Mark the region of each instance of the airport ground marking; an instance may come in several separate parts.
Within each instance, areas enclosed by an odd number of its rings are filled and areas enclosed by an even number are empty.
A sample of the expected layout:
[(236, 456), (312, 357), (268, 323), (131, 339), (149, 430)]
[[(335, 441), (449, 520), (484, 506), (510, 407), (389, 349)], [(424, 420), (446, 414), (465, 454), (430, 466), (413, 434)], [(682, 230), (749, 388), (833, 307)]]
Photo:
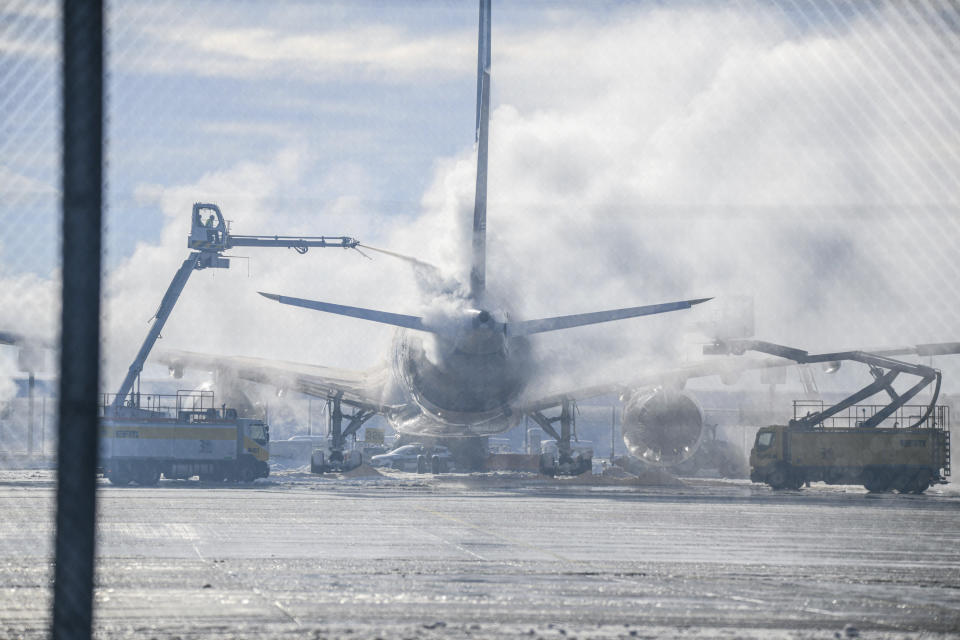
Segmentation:
[(419, 529), (424, 533), (441, 541), (468, 555), (472, 556), (484, 562), (500, 562), (498, 561), (493, 561), (467, 548), (434, 532), (423, 529)]
[(471, 528), (484, 534), (493, 537), (498, 538), (512, 544), (552, 556), (560, 561), (573, 564), (587, 564), (582, 561), (573, 560), (550, 550), (522, 541), (513, 539), (462, 519), (435, 510), (422, 507), (414, 507), (418, 510), (450, 521)]

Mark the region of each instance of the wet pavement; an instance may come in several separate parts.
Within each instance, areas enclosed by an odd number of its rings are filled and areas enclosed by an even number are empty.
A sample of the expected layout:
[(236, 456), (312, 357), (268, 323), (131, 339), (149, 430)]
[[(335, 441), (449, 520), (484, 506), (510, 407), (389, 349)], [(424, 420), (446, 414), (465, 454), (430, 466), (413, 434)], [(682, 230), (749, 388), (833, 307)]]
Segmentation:
[[(155, 488), (101, 486), (96, 632), (98, 637), (251, 637), (332, 638), (529, 637), (534, 638), (731, 637), (866, 638), (953, 637), (960, 632), (960, 495), (950, 484), (922, 496), (868, 495), (862, 488), (816, 486), (796, 492), (777, 492), (742, 481), (688, 480), (680, 487), (647, 487), (589, 479), (553, 480), (516, 475), (430, 477), (398, 473), (362, 478), (320, 478), (297, 472), (284, 472), (244, 488), (165, 480)], [(49, 616), (54, 478), (46, 471), (0, 471), (0, 637), (43, 637)]]

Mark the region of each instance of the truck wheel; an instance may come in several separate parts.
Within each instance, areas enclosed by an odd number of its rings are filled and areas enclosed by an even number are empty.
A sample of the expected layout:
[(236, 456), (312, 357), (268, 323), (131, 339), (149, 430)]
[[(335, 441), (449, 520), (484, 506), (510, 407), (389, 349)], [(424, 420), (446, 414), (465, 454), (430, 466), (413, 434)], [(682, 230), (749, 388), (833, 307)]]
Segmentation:
[(250, 483), (254, 481), (256, 477), (256, 473), (252, 464), (251, 464), (245, 462), (240, 464), (239, 473), (239, 481), (245, 483)]
[(115, 468), (112, 468), (108, 471), (107, 476), (112, 485), (123, 486), (129, 485), (132, 480), (131, 476), (125, 468), (119, 466)]
[(910, 493), (919, 495), (926, 491), (931, 485), (932, 474), (929, 470), (924, 469), (917, 472), (912, 479), (908, 488)]
[(888, 491), (890, 488), (891, 482), (888, 474), (881, 470), (877, 469), (865, 469), (861, 475), (861, 481), (864, 487), (871, 493), (878, 493)]
[(794, 490), (799, 490), (803, 487), (805, 480), (803, 474), (795, 470), (788, 473), (787, 488)]
[(768, 475), (766, 481), (774, 490), (780, 490), (787, 488), (789, 476), (788, 471), (784, 466), (776, 466)]
[(439, 455), (433, 455), (431, 458), (431, 473), (435, 475), (441, 473), (441, 463)]
[(160, 477), (160, 471), (158, 467), (151, 463), (142, 463), (134, 470), (134, 479), (138, 485), (145, 486), (155, 486), (158, 484)]
[(427, 472), (427, 463), (426, 456), (420, 454), (417, 458), (417, 473), (422, 474)]

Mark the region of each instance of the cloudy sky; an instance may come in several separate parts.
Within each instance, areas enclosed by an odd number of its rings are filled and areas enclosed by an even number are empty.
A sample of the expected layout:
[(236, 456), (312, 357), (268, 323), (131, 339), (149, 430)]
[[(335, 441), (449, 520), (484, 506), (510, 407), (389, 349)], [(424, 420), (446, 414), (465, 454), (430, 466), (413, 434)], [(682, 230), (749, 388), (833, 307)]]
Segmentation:
[[(703, 335), (692, 330), (737, 295), (753, 296), (759, 337), (813, 350), (960, 339), (960, 275), (955, 248), (960, 237), (960, 15), (945, 1), (902, 3), (783, 0), (775, 2), (495, 2), (493, 8), (493, 77), (489, 196), (489, 283), (523, 318), (717, 295), (713, 308), (543, 336), (538, 346), (560, 366), (589, 361), (591, 372), (618, 366), (618, 373), (683, 357)], [(183, 259), (192, 202), (217, 202), (238, 233), (343, 234), (429, 260), (462, 278), (464, 241), (472, 209), (477, 14), (474, 1), (403, 3), (115, 2), (108, 16), (108, 197), (105, 324), (109, 385), (118, 382), (170, 278)], [(390, 329), (279, 306), (256, 295), (257, 290), (416, 314), (431, 304), (399, 261), (340, 251), (287, 252), (249, 249), (226, 271), (196, 274), (163, 335), (162, 346), (358, 367), (376, 364), (390, 343)], [(0, 7), (0, 223), (0, 325), (15, 330), (53, 336), (57, 317), (57, 17), (54, 3), (13, 1)]]

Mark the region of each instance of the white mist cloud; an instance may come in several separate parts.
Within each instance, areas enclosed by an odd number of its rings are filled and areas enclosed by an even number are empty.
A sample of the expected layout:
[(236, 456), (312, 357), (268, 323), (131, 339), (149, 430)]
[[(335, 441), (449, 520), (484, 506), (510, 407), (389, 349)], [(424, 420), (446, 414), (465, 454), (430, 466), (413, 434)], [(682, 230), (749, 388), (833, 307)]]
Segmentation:
[[(344, 366), (376, 364), (389, 342), (389, 334), (349, 319), (327, 318), (318, 313), (283, 306), (257, 295), (260, 291), (403, 309), (404, 281), (394, 278), (386, 261), (369, 262), (358, 253), (335, 249), (314, 249), (302, 257), (291, 250), (242, 248), (229, 253), (233, 256), (247, 256), (250, 262), (234, 257), (231, 269), (195, 271), (157, 346), (214, 353), (239, 354)], [(229, 170), (207, 174), (193, 184), (174, 187), (143, 187), (138, 196), (153, 201), (164, 211), (166, 221), (160, 245), (140, 244), (129, 260), (107, 274), (107, 337), (111, 344), (110, 372), (115, 377), (125, 367), (146, 330), (148, 322), (176, 269), (187, 255), (186, 242), (192, 205), (194, 201), (217, 202), (237, 234), (344, 234), (350, 217), (350, 235), (375, 237), (371, 222), (340, 211), (344, 202), (336, 201), (326, 210), (317, 212), (313, 223), (298, 215), (287, 215), (270, 207), (271, 199), (296, 187), (308, 156), (303, 150), (287, 149), (264, 163), (244, 162)], [(343, 185), (356, 187), (364, 182), (355, 167), (336, 167), (329, 178)], [(392, 278), (389, 290), (375, 282), (385, 276)], [(361, 293), (364, 288), (377, 290), (376, 298)], [(407, 276), (407, 290), (413, 286)]]
[[(494, 95), (501, 99), (491, 122), (489, 233), (489, 284), (511, 290), (514, 303), (526, 318), (696, 297), (753, 294), (762, 337), (819, 349), (955, 339), (960, 301), (957, 266), (948, 257), (960, 231), (957, 210), (958, 131), (951, 116), (958, 88), (937, 73), (909, 73), (908, 65), (925, 63), (921, 58), (891, 64), (905, 44), (924, 37), (922, 24), (907, 33), (891, 34), (887, 24), (897, 16), (860, 16), (838, 33), (826, 29), (797, 36), (775, 9), (749, 14), (726, 10), (640, 10), (616, 23), (511, 36), (503, 46), (494, 39)], [(540, 342), (572, 353), (569, 362), (607, 370), (612, 356), (670, 352), (683, 314), (638, 320), (545, 336)], [(421, 225), (440, 230), (456, 211), (460, 229), (467, 230), (472, 201), (471, 156), (467, 153), (439, 167), (418, 226), (398, 238), (403, 250), (414, 250)]]

